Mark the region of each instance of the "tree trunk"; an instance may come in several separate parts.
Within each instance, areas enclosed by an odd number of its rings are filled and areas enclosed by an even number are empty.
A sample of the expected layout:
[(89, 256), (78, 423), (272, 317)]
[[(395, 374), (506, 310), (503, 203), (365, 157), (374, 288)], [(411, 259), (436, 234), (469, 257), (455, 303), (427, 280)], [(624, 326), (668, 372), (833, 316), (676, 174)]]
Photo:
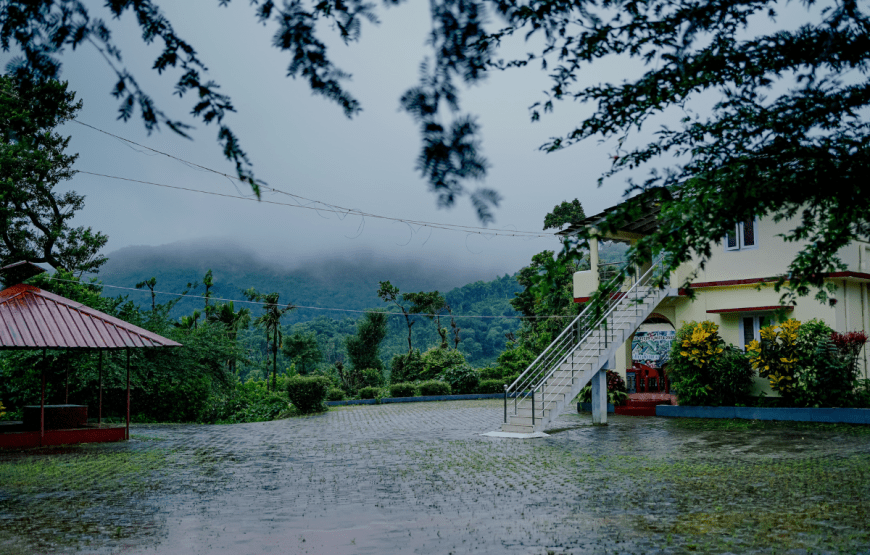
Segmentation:
[(278, 330), (276, 326), (273, 337), (273, 371), (272, 390), (273, 392), (277, 391), (276, 375), (277, 361), (277, 353), (278, 347), (277, 343), (278, 339)]

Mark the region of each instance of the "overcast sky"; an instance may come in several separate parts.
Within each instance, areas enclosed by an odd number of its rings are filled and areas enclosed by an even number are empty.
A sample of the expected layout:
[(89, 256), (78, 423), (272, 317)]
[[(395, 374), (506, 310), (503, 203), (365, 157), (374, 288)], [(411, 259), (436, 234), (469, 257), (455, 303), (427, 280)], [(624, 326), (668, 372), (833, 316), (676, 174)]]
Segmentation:
[[(190, 42), (238, 111), (227, 120), (252, 160), (257, 177), (274, 187), (306, 197), (387, 216), (475, 226), (480, 224), (466, 198), (451, 210), (437, 209), (436, 200), (413, 167), (421, 143), (415, 123), (399, 109), (399, 96), (417, 81), (419, 64), (429, 52), (424, 44), (430, 25), (428, 3), (419, 1), (385, 10), (379, 5), (381, 25), (364, 25), (361, 41), (348, 46), (331, 39), (329, 53), (342, 69), (354, 74), (346, 86), (362, 103), (363, 113), (349, 121), (338, 106), (312, 94), (305, 82), (285, 77), (289, 56), (269, 46), (274, 27), (258, 25), (249, 2), (238, 0), (221, 9), (215, 0), (186, 0), (182, 2), (159, 2), (180, 36)], [(179, 241), (236, 239), (266, 256), (286, 263), (330, 253), (367, 251), (386, 258), (423, 257), (444, 261), (445, 266), (475, 266), (501, 274), (518, 270), (538, 251), (559, 247), (554, 238), (486, 237), (436, 229), (412, 229), (401, 223), (330, 214), (141, 185), (79, 174), (68, 185), (88, 198), (75, 224), (92, 226), (110, 236), (106, 253), (131, 245), (160, 245)], [(609, 166), (609, 147), (591, 142), (549, 155), (536, 150), (550, 136), (566, 133), (585, 116), (590, 108), (566, 103), (537, 123), (530, 123), (528, 106), (541, 99), (548, 82), (538, 65), (491, 76), (487, 82), (462, 93), (463, 110), (480, 116), (486, 155), (492, 166), (484, 184), (504, 196), (493, 227), (541, 231), (544, 215), (561, 201), (579, 198), (589, 215), (620, 201), (625, 186), (619, 184), (599, 189), (595, 181)], [(124, 63), (169, 116), (195, 124), (192, 142), (164, 129), (148, 137), (138, 116), (127, 124), (116, 120), (118, 102), (109, 95), (116, 79), (104, 61), (88, 44), (63, 56), (63, 78), (85, 103), (78, 120), (210, 168), (234, 174), (234, 167), (221, 156), (215, 129), (187, 116), (194, 99), (171, 96), (177, 72), (160, 75), (150, 69), (160, 46), (145, 47), (130, 13), (120, 21), (110, 23), (124, 57)], [(117, 140), (72, 123), (62, 131), (72, 136), (70, 151), (80, 153), (76, 169), (234, 195), (251, 193), (246, 187), (161, 156), (139, 152)], [(620, 80), (626, 70), (638, 69), (629, 64), (610, 64), (580, 76), (585, 84)], [(92, 2), (92, 16), (109, 17), (101, 2)], [(513, 53), (522, 53), (531, 47), (513, 44)], [(263, 199), (287, 202), (286, 197), (265, 195)]]

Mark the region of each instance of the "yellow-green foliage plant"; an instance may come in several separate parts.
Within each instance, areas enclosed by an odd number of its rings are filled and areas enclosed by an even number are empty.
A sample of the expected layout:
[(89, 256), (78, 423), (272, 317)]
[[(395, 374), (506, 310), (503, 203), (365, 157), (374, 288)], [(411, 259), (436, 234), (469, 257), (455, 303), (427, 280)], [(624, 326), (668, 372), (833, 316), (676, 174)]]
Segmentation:
[(0, 401), (0, 417), (4, 416), (6, 414), (4, 405)]
[(785, 397), (789, 397), (793, 391), (795, 384), (795, 373), (799, 359), (799, 352), (800, 348), (798, 340), (801, 322), (795, 319), (790, 319), (779, 325), (768, 326), (760, 330), (761, 341), (754, 340), (748, 345), (747, 349), (753, 369), (757, 371), (760, 376), (768, 379), (773, 390), (778, 392)]
[(707, 405), (713, 400), (714, 389), (711, 370), (717, 357), (723, 352), (725, 345), (718, 332), (718, 326), (710, 321), (698, 322), (687, 322), (677, 332), (675, 340), (672, 345), (669, 360), (668, 374), (671, 385), (678, 395), (680, 404), (687, 405)]
[(721, 353), (724, 349), (722, 340), (718, 333), (718, 326), (710, 321), (705, 321), (698, 324), (693, 322), (688, 324), (694, 328), (690, 332), (680, 343), (681, 348), (680, 355), (694, 365), (703, 369), (709, 369), (715, 356)]

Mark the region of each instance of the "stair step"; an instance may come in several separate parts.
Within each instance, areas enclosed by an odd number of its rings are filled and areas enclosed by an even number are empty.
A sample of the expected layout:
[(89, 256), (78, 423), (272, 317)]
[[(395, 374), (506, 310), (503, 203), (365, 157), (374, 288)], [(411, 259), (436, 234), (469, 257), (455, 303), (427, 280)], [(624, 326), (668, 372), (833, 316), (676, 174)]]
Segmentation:
[(534, 428), (531, 426), (524, 426), (508, 424), (503, 424), (501, 428), (501, 432), (518, 433), (527, 433), (529, 434), (534, 433)]
[[(532, 413), (531, 408), (519, 408), (518, 407), (516, 417), (531, 418)], [(536, 407), (535, 414), (536, 420), (542, 418), (549, 417), (550, 409), (546, 409), (542, 410)]]
[[(517, 426), (523, 426), (532, 427), (533, 425), (531, 416), (526, 417), (522, 416), (508, 416), (508, 425)], [(536, 415), (534, 424), (537, 425), (541, 423), (543, 419), (539, 418)]]

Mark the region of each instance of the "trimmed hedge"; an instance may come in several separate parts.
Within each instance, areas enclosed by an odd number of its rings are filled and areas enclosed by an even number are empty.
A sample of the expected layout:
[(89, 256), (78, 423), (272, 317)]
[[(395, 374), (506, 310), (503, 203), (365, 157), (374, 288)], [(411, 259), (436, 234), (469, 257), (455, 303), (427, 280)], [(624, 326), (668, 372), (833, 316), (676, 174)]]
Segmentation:
[(380, 392), (380, 388), (376, 387), (364, 387), (359, 390), (359, 399), (374, 399), (378, 398)]
[(430, 380), (421, 383), (419, 386), (420, 396), (434, 396), (447, 395), (451, 394), (451, 389), (449, 384), (445, 382), (436, 380)]
[(392, 384), (389, 388), (391, 397), (398, 398), (408, 397), (412, 397), (416, 396), (416, 391), (417, 389), (414, 383), (403, 382), (405, 383), (400, 383)]
[(339, 388), (335, 388), (333, 387), (328, 390), (326, 399), (329, 401), (340, 401), (345, 399), (345, 395), (344, 391)]
[(489, 394), (504, 393), (504, 385), (507, 383), (502, 379), (487, 379), (481, 381), (478, 388), (478, 392), (482, 394)]
[(325, 410), (324, 402), (331, 384), (330, 380), (323, 376), (313, 376), (309, 377), (299, 376), (292, 376), (287, 383), (287, 390), (289, 399), (299, 412), (305, 414), (318, 411)]

